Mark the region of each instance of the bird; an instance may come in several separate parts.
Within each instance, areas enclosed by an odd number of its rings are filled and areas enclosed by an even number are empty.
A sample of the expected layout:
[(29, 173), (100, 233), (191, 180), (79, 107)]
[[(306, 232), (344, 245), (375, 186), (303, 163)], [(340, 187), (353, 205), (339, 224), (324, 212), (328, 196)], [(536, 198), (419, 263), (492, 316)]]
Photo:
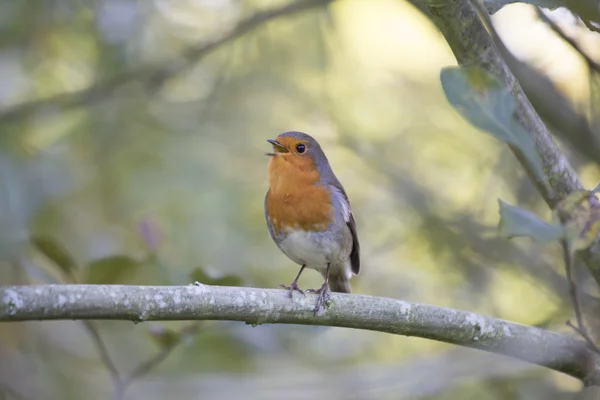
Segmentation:
[(356, 225), (348, 197), (342, 185), (333, 172), (328, 160), (317, 140), (305, 132), (289, 131), (267, 140), (273, 147), (273, 151), (265, 154), (271, 158), (267, 164), (269, 188), (266, 194), (264, 204), (266, 224), (271, 237), (280, 250), (291, 260), (301, 266), (295, 278), (290, 285), (278, 285), (288, 291), (291, 299), (294, 291), (305, 293), (298, 285), (298, 281), (305, 268), (314, 269), (323, 275), (324, 282), (320, 288), (306, 291), (318, 294), (314, 313), (319, 313), (328, 306), (330, 292), (351, 293), (350, 278), (360, 273), (360, 248)]

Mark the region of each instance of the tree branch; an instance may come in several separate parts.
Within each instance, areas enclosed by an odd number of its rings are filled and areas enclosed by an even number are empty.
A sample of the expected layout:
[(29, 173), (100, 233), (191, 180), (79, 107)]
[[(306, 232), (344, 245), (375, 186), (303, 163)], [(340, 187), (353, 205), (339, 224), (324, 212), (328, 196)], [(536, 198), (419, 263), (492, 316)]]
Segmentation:
[[(427, 0), (428, 10), (432, 14), (432, 19), (447, 41), (460, 66), (471, 66), (476, 65), (500, 78), (510, 90), (517, 103), (517, 109), (515, 117), (526, 129), (531, 135), (550, 180), (550, 188), (546, 187), (540, 180), (536, 179), (531, 170), (527, 172), (547, 203), (552, 208), (569, 193), (583, 188), (574, 170), (554, 142), (546, 127), (534, 109), (501, 55), (469, 0)], [(512, 148), (517, 158), (521, 160), (521, 155)]]
[[(172, 60), (127, 72), (79, 91), (58, 94), (47, 98), (38, 99), (11, 106), (0, 110), (0, 124), (9, 122), (23, 118), (29, 114), (46, 107), (59, 107), (67, 109), (94, 103), (112, 95), (119, 88), (133, 81), (138, 81), (150, 88), (157, 88), (169, 78), (183, 71), (224, 44), (228, 43), (261, 26), (265, 23), (283, 17), (287, 17), (302, 11), (330, 4), (336, 0), (299, 0), (288, 4), (258, 13), (239, 22), (234, 28), (188, 48), (181, 56), (183, 60)], [(497, 11), (505, 4), (498, 4), (496, 0), (486, 0), (486, 7), (491, 14)], [(406, 0), (422, 11), (426, 11), (424, 0)]]
[(136, 81), (140, 82), (148, 89), (160, 88), (165, 81), (171, 77), (183, 72), (201, 59), (220, 47), (269, 22), (278, 18), (285, 17), (320, 6), (325, 6), (336, 0), (299, 0), (287, 4), (260, 12), (242, 20), (232, 28), (213, 37), (188, 48), (182, 53), (180, 59), (170, 60), (124, 73), (104, 82), (100, 82), (80, 91), (59, 94), (54, 96), (22, 103), (0, 111), (0, 124), (12, 121), (26, 116), (30, 113), (49, 106), (66, 109), (90, 104), (103, 99), (111, 95), (119, 88), (128, 83)]
[(254, 325), (270, 323), (333, 326), (368, 330), (426, 338), (514, 357), (524, 361), (559, 371), (582, 380), (587, 384), (600, 385), (600, 356), (593, 351), (586, 342), (564, 335), (533, 327), (516, 324), (468, 312), (387, 298), (332, 293), (330, 308), (321, 316), (315, 316), (313, 312), (316, 296), (295, 296), (292, 301), (285, 290), (201, 285), (180, 287), (168, 286), (71, 285), (14, 286), (0, 287), (0, 322), (37, 320), (106, 319), (138, 322), (152, 320), (221, 320), (240, 321)]
[[(521, 162), (532, 181), (550, 208), (554, 208), (558, 202), (574, 191), (583, 189), (582, 183), (566, 157), (557, 146), (541, 119), (531, 104), (500, 53), (508, 52), (496, 33), (488, 14), (480, 1), (474, 0), (425, 0), (429, 12), (433, 21), (445, 38), (461, 66), (471, 66), (476, 65), (500, 78), (508, 87), (517, 103), (515, 118), (531, 134), (536, 150), (540, 156), (551, 186), (549, 187), (535, 177), (533, 171), (527, 169), (527, 164), (517, 149), (510, 147), (517, 159)], [(598, 240), (593, 246), (580, 253), (596, 281), (600, 284), (600, 244)], [(486, 25), (494, 39), (487, 32)]]
[(600, 72), (600, 65), (592, 58), (588, 54), (575, 39), (571, 37), (562, 29), (560, 25), (551, 18), (544, 13), (540, 7), (536, 7), (536, 12), (541, 21), (545, 23), (560, 37), (567, 43), (571, 46), (571, 48), (581, 56), (586, 62), (590, 70), (597, 72)]

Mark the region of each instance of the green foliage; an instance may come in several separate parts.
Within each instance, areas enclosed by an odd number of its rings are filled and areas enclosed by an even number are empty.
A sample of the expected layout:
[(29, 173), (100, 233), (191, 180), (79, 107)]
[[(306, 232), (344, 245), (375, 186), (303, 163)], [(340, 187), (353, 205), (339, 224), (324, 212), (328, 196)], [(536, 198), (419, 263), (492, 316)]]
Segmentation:
[(477, 67), (460, 68), (456, 67), (443, 68), (441, 75), (441, 84), (450, 104), (475, 126), (489, 133), (498, 139), (510, 145), (521, 153), (529, 165), (530, 169), (538, 180), (548, 185), (548, 180), (544, 171), (541, 159), (529, 134), (514, 118), (516, 103), (510, 92), (496, 77)]
[(226, 286), (239, 286), (243, 283), (241, 278), (237, 276), (233, 275), (218, 274), (217, 272), (212, 271), (208, 271), (200, 267), (196, 267), (190, 274), (190, 278), (192, 282), (197, 282), (209, 285)]
[(181, 332), (176, 331), (168, 328), (161, 324), (151, 324), (148, 328), (148, 333), (150, 337), (160, 348), (165, 349), (170, 348), (176, 345), (180, 342), (181, 338)]
[[(480, 217), (491, 201), (517, 193), (520, 199), (533, 197), (534, 188), (524, 183), (520, 164), (496, 159), (487, 136), (468, 133), (430, 81), (428, 73), (449, 61), (446, 41), (438, 34), (432, 40), (432, 24), (403, 2), (341, 2), (330, 8), (275, 22), (221, 46), (205, 58), (181, 60), (182, 52), (219, 36), (240, 17), (271, 6), (265, 2), (166, 2), (157, 8), (153, 2), (91, 2), (73, 2), (73, 7), (61, 6), (62, 2), (0, 2), (5, 71), (0, 142), (7, 145), (0, 157), (0, 226), (0, 249), (12, 249), (21, 232), (49, 232), (77, 258), (79, 283), (187, 284), (196, 280), (207, 284), (234, 286), (244, 284), (239, 277), (248, 276), (256, 286), (273, 287), (294, 277), (296, 267), (273, 245), (264, 226), (263, 203), (266, 188), (264, 140), (288, 129), (306, 130), (318, 137), (351, 198), (359, 226), (367, 273), (353, 279), (355, 293), (418, 299), (435, 304), (446, 304), (529, 323), (547, 318), (555, 324), (553, 309), (572, 310), (552, 297), (554, 277), (538, 271), (557, 261), (531, 251), (531, 242), (517, 248), (488, 234), (491, 228)], [(217, 322), (182, 351), (176, 350), (154, 374), (166, 376), (140, 382), (138, 397), (158, 397), (167, 392), (177, 398), (198, 392), (175, 377), (183, 371), (200, 377), (184, 381), (206, 389), (214, 378), (214, 391), (231, 386), (246, 389), (238, 394), (253, 398), (290, 390), (299, 396), (324, 393), (318, 378), (325, 370), (335, 374), (348, 367), (377, 367), (372, 376), (390, 376), (359, 388), (367, 397), (418, 398), (412, 391), (421, 389), (421, 354), (430, 354), (441, 369), (455, 375), (454, 365), (467, 365), (464, 376), (432, 383), (439, 393), (474, 377), (484, 389), (496, 373), (509, 374), (499, 380), (509, 386), (521, 372), (501, 372), (449, 357), (431, 343), (338, 329), (264, 325), (254, 329), (238, 324)], [(85, 357), (91, 371), (80, 369), (81, 355), (93, 355), (89, 338), (74, 333), (71, 324), (24, 324), (18, 334), (0, 340), (12, 354), (24, 354), (7, 365), (39, 365), (34, 371), (17, 367), (10, 373), (34, 389), (29, 397), (68, 398), (106, 397), (111, 390), (100, 357)], [(121, 373), (185, 338), (176, 322), (150, 326), (106, 322), (100, 326), (110, 354)], [(477, 102), (501, 90), (494, 78), (474, 73), (464, 95)], [(173, 73), (165, 85), (157, 84), (152, 71), (165, 64)], [(322, 280), (318, 272), (306, 271), (301, 286), (314, 287)], [(91, 262), (98, 248), (114, 248), (113, 257)], [(7, 268), (0, 263), (0, 281), (9, 282), (18, 266)], [(56, 338), (40, 353), (31, 337)], [(388, 362), (395, 359), (413, 376), (398, 383), (398, 366)], [(528, 375), (528, 385), (552, 384), (553, 380)], [(473, 397), (472, 388), (460, 388), (452, 398)], [(400, 57), (416, 48), (433, 57)], [(22, 158), (14, 162), (4, 154), (19, 150)], [(484, 182), (490, 175), (504, 182), (489, 186)], [(103, 85), (122, 77), (130, 77), (114, 87)], [(408, 259), (420, 268), (398, 268)], [(251, 372), (250, 379), (240, 381), (238, 372)], [(21, 259), (29, 272), (33, 260)], [(519, 274), (490, 274), (491, 269)], [(58, 94), (57, 101), (37, 102)], [(310, 382), (317, 380), (298, 389), (298, 380)], [(58, 358), (65, 368), (54, 368)]]
[(126, 283), (135, 273), (141, 265), (138, 261), (128, 256), (122, 255), (117, 255), (96, 260), (90, 263), (86, 268), (86, 276), (84, 282), (90, 284), (109, 284)]
[(67, 278), (74, 281), (74, 277), (77, 270), (77, 265), (73, 258), (61, 244), (52, 238), (45, 236), (33, 236), (29, 239), (32, 245), (54, 263)]
[(567, 239), (569, 243), (569, 247), (572, 252), (588, 248), (594, 241), (600, 231), (600, 203), (594, 191), (582, 190), (572, 193), (556, 205), (554, 210), (555, 222), (549, 223), (542, 220), (532, 213), (519, 207), (510, 205), (499, 199), (500, 213), (500, 221), (499, 228), (501, 236), (505, 238), (528, 237), (542, 243), (548, 243), (556, 240)]
[(550, 223), (544, 221), (540, 219), (534, 214), (517, 206), (513, 206), (499, 199), (500, 215), (500, 221), (499, 228), (501, 236), (505, 238), (524, 237), (528, 237), (542, 243), (548, 243), (559, 239), (564, 236), (564, 229), (560, 224)]

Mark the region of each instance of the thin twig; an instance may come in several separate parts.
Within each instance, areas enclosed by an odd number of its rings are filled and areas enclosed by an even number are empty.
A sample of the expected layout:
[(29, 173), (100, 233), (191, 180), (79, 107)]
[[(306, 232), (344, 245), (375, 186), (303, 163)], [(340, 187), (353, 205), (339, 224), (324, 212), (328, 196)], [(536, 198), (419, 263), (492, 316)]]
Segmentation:
[(145, 88), (155, 90), (161, 87), (167, 79), (188, 69), (201, 59), (222, 46), (267, 23), (278, 18), (284, 17), (319, 6), (325, 6), (336, 0), (299, 0), (255, 14), (242, 20), (232, 29), (189, 47), (183, 51), (179, 59), (169, 61), (143, 67), (133, 71), (129, 71), (103, 82), (93, 85), (86, 89), (77, 92), (63, 93), (47, 98), (19, 104), (0, 112), (0, 123), (15, 120), (46, 106), (61, 107), (65, 109), (86, 105), (100, 100), (113, 94), (117, 89), (130, 82), (142, 82)]
[[(178, 344), (180, 344), (182, 340), (197, 332), (200, 326), (201, 322), (197, 321), (185, 327), (180, 331), (178, 340), (166, 346), (157, 354), (145, 362), (140, 365), (128, 376), (122, 379), (116, 366), (112, 360), (103, 339), (93, 321), (83, 321), (84, 326), (89, 334), (98, 352), (102, 362), (108, 370), (114, 387), (114, 400), (123, 400), (127, 389), (132, 381), (146, 374), (167, 358)], [(0, 391), (6, 388), (4, 391), (19, 400), (24, 397), (20, 396), (9, 387), (0, 384)], [(77, 277), (73, 274), (65, 274), (64, 276), (68, 282), (77, 284)], [(148, 262), (159, 262), (158, 257), (149, 257)]]
[(102, 361), (110, 372), (111, 378), (116, 388), (121, 384), (121, 380), (120, 375), (118, 371), (109, 354), (105, 344), (102, 338), (92, 321), (84, 321), (84, 325), (89, 333), (95, 345), (100, 356)]
[(172, 352), (175, 349), (176, 345), (167, 346), (159, 352), (144, 362), (139, 365), (131, 374), (131, 375), (124, 380), (123, 385), (128, 386), (134, 380), (139, 378), (147, 374), (159, 364), (167, 358)]
[(90, 333), (101, 357), (102, 361), (110, 372), (115, 390), (114, 400), (120, 400), (124, 399), (125, 393), (130, 384), (136, 379), (145, 375), (165, 360), (182, 341), (190, 335), (197, 333), (201, 322), (197, 321), (189, 325), (181, 330), (178, 340), (166, 346), (158, 353), (146, 361), (142, 363), (131, 373), (126, 378), (121, 378), (117, 369), (111, 359), (107, 349), (97, 329), (93, 326), (91, 321), (84, 321), (84, 324)]
[(564, 40), (576, 51), (584, 58), (588, 65), (590, 69), (600, 72), (600, 65), (587, 54), (576, 41), (564, 32), (562, 28), (554, 21), (550, 18), (538, 7), (536, 7), (537, 14), (540, 19), (544, 22), (557, 34)]
[[(83, 321), (83, 325), (90, 337), (100, 357), (102, 362), (108, 370), (115, 389), (118, 392), (122, 382), (119, 372), (111, 358), (103, 339), (93, 321)], [(77, 284), (78, 282), (77, 276), (71, 271), (68, 271), (71, 273), (63, 273), (63, 277), (70, 283)], [(37, 265), (36, 270), (41, 270)], [(79, 267), (75, 266), (75, 270), (79, 269)]]
[(135, 380), (149, 373), (153, 369), (155, 368), (167, 358), (179, 344), (188, 337), (197, 333), (200, 327), (201, 323), (200, 321), (195, 321), (194, 323), (190, 324), (182, 329), (179, 334), (179, 340), (164, 346), (162, 350), (142, 363), (121, 381), (121, 385), (117, 388), (115, 400), (119, 400), (123, 398), (125, 392), (131, 383)]
[[(583, 325), (583, 321), (582, 316), (580, 305), (578, 298), (576, 286), (574, 281), (572, 277), (572, 263), (573, 259), (569, 244), (567, 239), (563, 239), (561, 243), (563, 248), (563, 254), (566, 272), (567, 281), (569, 285), (569, 293), (571, 297), (576, 317), (578, 328), (579, 326), (580, 330)], [(581, 329), (585, 331), (585, 328)]]
[(582, 336), (586, 341), (596, 352), (600, 354), (600, 350), (588, 333), (584, 322), (575, 282), (572, 276), (573, 262), (573, 254), (567, 239), (563, 239), (561, 242), (563, 250), (563, 254), (567, 279), (569, 287), (569, 292), (572, 301), (577, 323), (577, 326), (573, 325), (570, 320), (565, 323)]

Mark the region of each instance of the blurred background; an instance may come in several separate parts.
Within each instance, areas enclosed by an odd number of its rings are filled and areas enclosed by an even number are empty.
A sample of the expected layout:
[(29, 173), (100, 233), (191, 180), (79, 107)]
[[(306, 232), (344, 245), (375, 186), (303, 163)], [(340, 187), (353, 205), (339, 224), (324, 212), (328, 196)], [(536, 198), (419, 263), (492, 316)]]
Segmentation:
[[(183, 285), (194, 282), (274, 288), (293, 279), (298, 269), (271, 241), (264, 222), (263, 203), (266, 190), (267, 140), (289, 130), (307, 131), (319, 140), (352, 202), (362, 249), (362, 272), (352, 282), (354, 292), (466, 309), (498, 318), (568, 332), (563, 322), (572, 315), (558, 245), (541, 246), (528, 240), (504, 241), (497, 236), (498, 197), (549, 219), (551, 213), (505, 145), (471, 127), (447, 102), (439, 81), (440, 68), (457, 64), (445, 41), (420, 7), (403, 0), (341, 0), (301, 11), (290, 9), (267, 22), (258, 18), (234, 30), (244, 18), (288, 4), (273, 0), (44, 0), (0, 1), (0, 284), (70, 282)], [(188, 323), (58, 322), (1, 324), (0, 329), (0, 399), (113, 399), (110, 367), (111, 362), (122, 376), (139, 375), (126, 391), (128, 399), (309, 399), (571, 399), (582, 386), (573, 378), (510, 359), (422, 339), (345, 329), (298, 326), (252, 326), (220, 322)], [(527, 92), (589, 189), (600, 180), (593, 139), (600, 129), (600, 86), (593, 62), (600, 62), (600, 37), (564, 8), (540, 15), (534, 7), (514, 3), (493, 15), (494, 24), (514, 57), (511, 61)], [(556, 23), (590, 59), (586, 59), (543, 19)], [(309, 270), (299, 284), (304, 288), (320, 285), (321, 277)], [(584, 266), (576, 271), (583, 288), (593, 291)], [(219, 40), (236, 31), (234, 40)]]

